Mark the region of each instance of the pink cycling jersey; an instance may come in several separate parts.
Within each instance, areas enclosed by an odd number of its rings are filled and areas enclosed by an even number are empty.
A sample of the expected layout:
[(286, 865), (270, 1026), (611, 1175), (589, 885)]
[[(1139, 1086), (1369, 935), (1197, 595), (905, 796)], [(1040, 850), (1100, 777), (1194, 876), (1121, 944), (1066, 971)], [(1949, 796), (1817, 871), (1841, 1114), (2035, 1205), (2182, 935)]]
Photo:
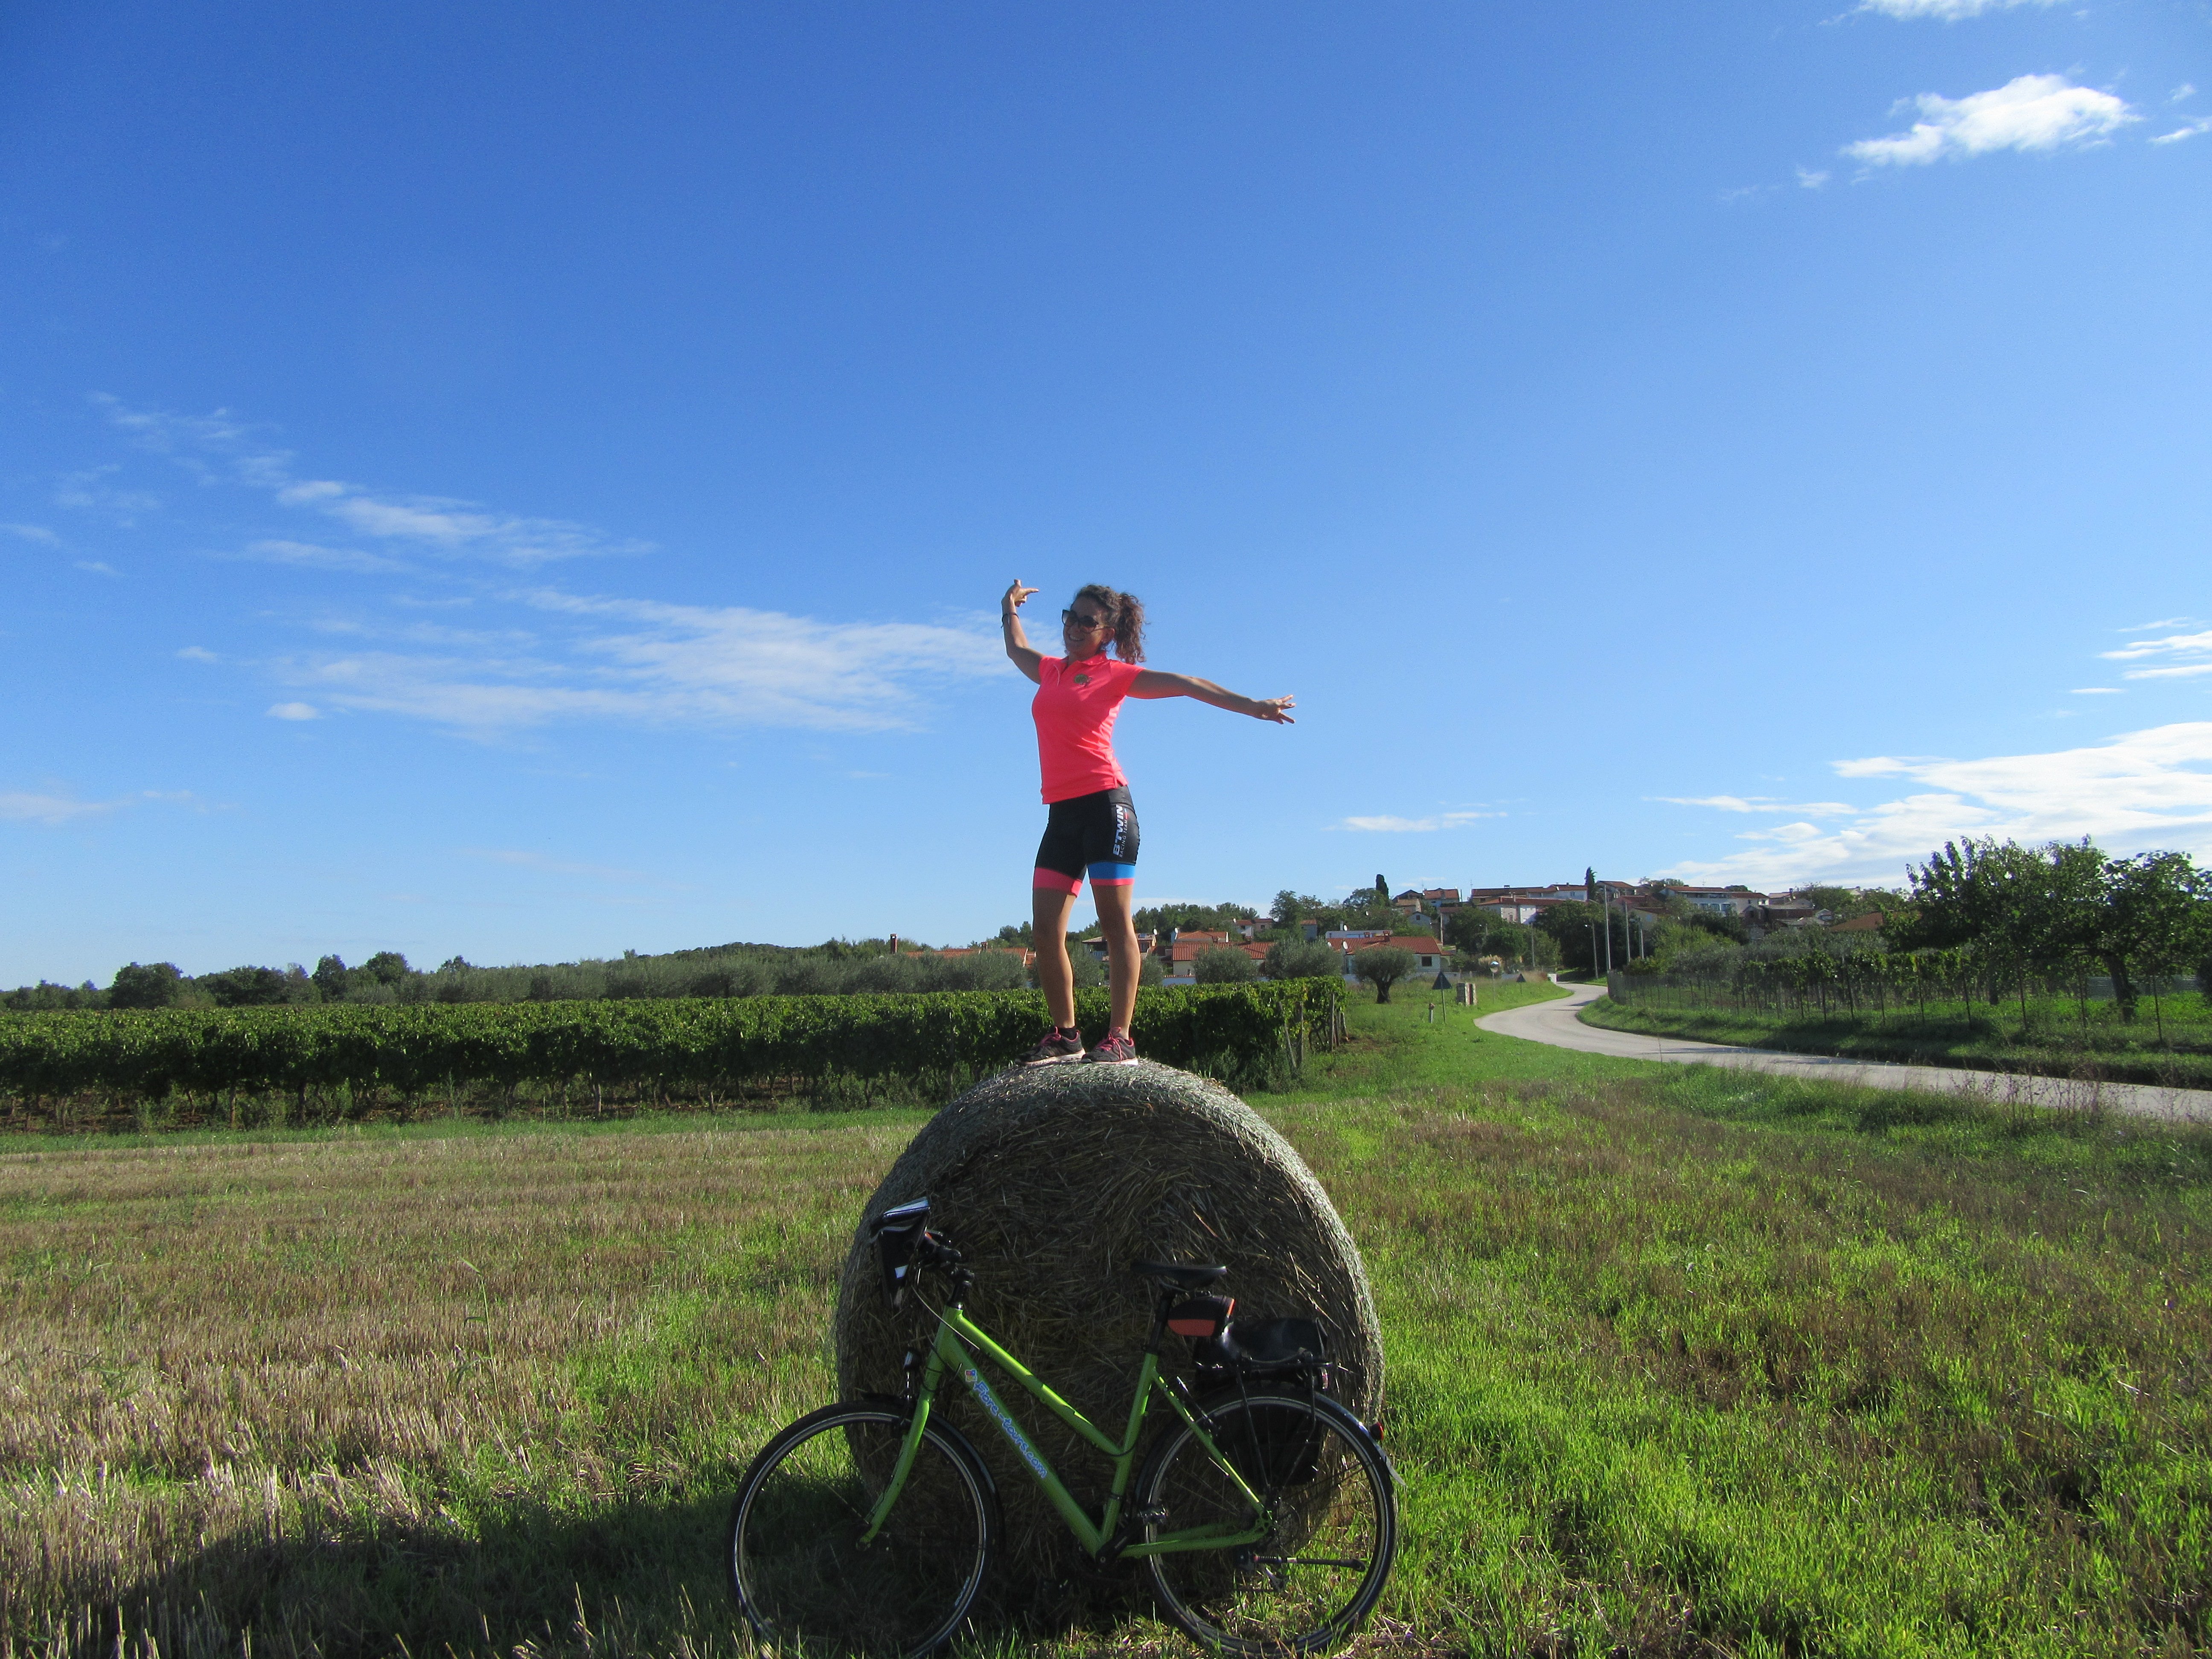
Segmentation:
[(1031, 704), (1037, 732), (1043, 801), (1049, 804), (1120, 787), (1127, 783), (1113, 752), (1111, 735), (1119, 708), (1134, 679), (1143, 672), (1139, 664), (1109, 659), (1103, 653), (1074, 664), (1050, 656), (1041, 658), (1039, 685)]

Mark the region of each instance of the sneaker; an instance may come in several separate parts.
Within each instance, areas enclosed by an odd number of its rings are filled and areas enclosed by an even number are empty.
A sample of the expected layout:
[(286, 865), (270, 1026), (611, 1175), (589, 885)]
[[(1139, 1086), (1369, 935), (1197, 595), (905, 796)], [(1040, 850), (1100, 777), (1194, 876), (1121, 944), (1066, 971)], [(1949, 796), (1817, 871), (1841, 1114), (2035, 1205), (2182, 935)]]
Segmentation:
[(1116, 1030), (1109, 1031), (1104, 1039), (1091, 1050), (1086, 1058), (1089, 1063), (1133, 1065), (1137, 1063), (1138, 1056), (1132, 1039), (1127, 1032)]
[(1065, 1034), (1055, 1026), (1048, 1028), (1046, 1034), (1019, 1063), (1030, 1066), (1083, 1060), (1085, 1056), (1085, 1050), (1079, 1036)]

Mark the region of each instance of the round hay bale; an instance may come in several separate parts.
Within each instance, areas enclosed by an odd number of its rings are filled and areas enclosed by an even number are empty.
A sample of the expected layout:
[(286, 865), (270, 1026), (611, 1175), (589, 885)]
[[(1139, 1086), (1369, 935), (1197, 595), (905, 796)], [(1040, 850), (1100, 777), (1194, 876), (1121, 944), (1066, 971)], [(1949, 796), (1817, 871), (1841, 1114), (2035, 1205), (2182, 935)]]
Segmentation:
[[(1384, 1373), (1378, 1323), (1359, 1254), (1321, 1185), (1283, 1138), (1226, 1088), (1171, 1067), (1144, 1061), (1133, 1066), (1076, 1064), (1009, 1070), (986, 1079), (945, 1107), (920, 1132), (867, 1202), (843, 1272), (835, 1325), (841, 1395), (902, 1391), (902, 1356), (926, 1327), (912, 1304), (896, 1316), (885, 1307), (866, 1227), (889, 1207), (921, 1197), (933, 1202), (932, 1227), (952, 1239), (977, 1276), (967, 1310), (1048, 1384), (1117, 1440), (1126, 1425), (1139, 1358), (1152, 1322), (1151, 1290), (1128, 1270), (1139, 1259), (1222, 1263), (1231, 1270), (1217, 1291), (1236, 1297), (1237, 1317), (1311, 1316), (1324, 1327), (1336, 1379), (1331, 1392), (1367, 1421), (1379, 1412)], [(1073, 1540), (1007, 1441), (957, 1383), (940, 1392), (939, 1401), (994, 1470), (1004, 1508), (1010, 1567), (1030, 1582), (1063, 1575)], [(1109, 1486), (1109, 1462), (1011, 1382), (1000, 1391), (1072, 1492), (1096, 1516)], [(1162, 1348), (1169, 1365), (1188, 1365), (1188, 1342), (1170, 1335)]]

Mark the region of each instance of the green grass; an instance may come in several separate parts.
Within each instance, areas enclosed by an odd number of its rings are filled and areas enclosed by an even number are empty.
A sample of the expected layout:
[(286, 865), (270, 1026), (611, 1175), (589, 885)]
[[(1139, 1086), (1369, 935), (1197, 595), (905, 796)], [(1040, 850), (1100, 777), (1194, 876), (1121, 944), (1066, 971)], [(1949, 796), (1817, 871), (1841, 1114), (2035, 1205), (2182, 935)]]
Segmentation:
[(1604, 999), (1583, 1011), (1585, 1021), (1611, 1028), (1716, 1042), (1921, 1064), (2174, 1087), (2212, 1088), (2212, 1006), (2196, 994), (2166, 995), (2159, 1011), (2145, 995), (2136, 1020), (2125, 1022), (2111, 1002), (2081, 1005), (2067, 997), (2031, 996), (2024, 1021), (2017, 1002), (1935, 1005), (1923, 1012), (1906, 1006), (1875, 1010), (1785, 1012), (1730, 1007), (1700, 993), (1672, 988), (1632, 989), (1627, 1005)]
[[(1551, 988), (1486, 986), (1481, 1009), (1356, 1001), (1347, 1046), (1310, 1060), (1301, 1091), (1256, 1098), (1326, 1182), (1365, 1252), (1387, 1334), (1389, 1445), (1406, 1478), (1405, 1553), (1367, 1647), (1484, 1655), (2180, 1655), (2212, 1651), (2211, 1141), (2190, 1129), (1573, 1054), (1478, 1031), (1475, 1018)], [(734, 1474), (773, 1425), (829, 1397), (827, 1311), (857, 1208), (919, 1120), (913, 1113), (563, 1126), (458, 1125), (138, 1145), (8, 1142), (0, 1188), (0, 1654), (101, 1650), (155, 1626), (167, 1652), (305, 1654), (726, 1654), (738, 1645), (712, 1554)], [(1006, 1651), (1187, 1649), (1146, 1617), (1095, 1628), (1004, 1635)]]

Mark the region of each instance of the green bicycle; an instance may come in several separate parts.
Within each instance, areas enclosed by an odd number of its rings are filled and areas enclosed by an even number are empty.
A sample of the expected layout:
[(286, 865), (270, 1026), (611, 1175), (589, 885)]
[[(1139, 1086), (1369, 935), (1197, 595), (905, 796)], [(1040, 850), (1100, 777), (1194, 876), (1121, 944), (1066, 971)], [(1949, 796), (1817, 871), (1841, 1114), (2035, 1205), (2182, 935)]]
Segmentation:
[[(965, 1383), (1087, 1553), (1097, 1561), (1142, 1560), (1163, 1613), (1200, 1643), (1238, 1655), (1323, 1653), (1347, 1639), (1378, 1601), (1397, 1546), (1395, 1477), (1373, 1432), (1328, 1395), (1322, 1332), (1311, 1320), (1232, 1322), (1230, 1298), (1200, 1294), (1226, 1275), (1220, 1267), (1139, 1261), (1132, 1270), (1156, 1287), (1158, 1316), (1139, 1363), (1127, 1429), (1117, 1442), (1055, 1393), (963, 1311), (975, 1278), (949, 1239), (927, 1229), (927, 1199), (888, 1211), (871, 1229), (887, 1296), (896, 1310), (930, 1269), (945, 1280), (931, 1340), (908, 1353), (906, 1394), (831, 1405), (794, 1421), (769, 1441), (746, 1473), (733, 1508), (726, 1558), (737, 1601), (757, 1636), (787, 1653), (899, 1658), (927, 1654), (959, 1633), (986, 1584), (1000, 1524), (995, 1485), (971, 1444), (933, 1411), (948, 1376)], [(1072, 1495), (986, 1378), (984, 1364), (1016, 1383), (1113, 1463), (1110, 1493), (1095, 1520)], [(1192, 1336), (1203, 1395), (1161, 1370), (1163, 1337)], [(1164, 1399), (1173, 1416), (1131, 1480), (1153, 1400)]]

